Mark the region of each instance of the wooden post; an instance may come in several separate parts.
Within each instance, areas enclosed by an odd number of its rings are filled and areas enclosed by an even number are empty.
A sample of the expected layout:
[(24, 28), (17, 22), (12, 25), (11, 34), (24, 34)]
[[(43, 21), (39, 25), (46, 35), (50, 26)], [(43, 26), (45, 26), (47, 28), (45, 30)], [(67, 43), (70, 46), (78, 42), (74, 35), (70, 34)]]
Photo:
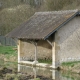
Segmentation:
[(35, 43), (35, 63), (37, 60), (37, 43)]
[(52, 68), (56, 69), (57, 68), (60, 66), (59, 59), (59, 57), (57, 49), (57, 45), (55, 39), (56, 36), (54, 34), (54, 39), (52, 43)]
[(35, 57), (33, 58), (35, 58), (33, 62), (35, 64), (37, 64), (38, 63), (37, 58), (37, 42), (34, 43), (35, 47)]
[(55, 42), (53, 42), (52, 51), (52, 66), (55, 70), (56, 66), (56, 59), (55, 48)]
[(20, 63), (20, 40), (18, 40), (18, 63)]

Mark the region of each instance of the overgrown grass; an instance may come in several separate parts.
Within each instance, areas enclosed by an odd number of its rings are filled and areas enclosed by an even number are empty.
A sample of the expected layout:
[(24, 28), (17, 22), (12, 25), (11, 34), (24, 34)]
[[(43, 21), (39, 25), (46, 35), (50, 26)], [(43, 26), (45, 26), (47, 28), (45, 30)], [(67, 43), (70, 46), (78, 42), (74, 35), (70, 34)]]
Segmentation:
[(76, 64), (80, 63), (80, 61), (73, 61), (71, 62), (64, 62), (63, 61), (62, 66), (71, 66), (72, 67)]
[(17, 50), (14, 49), (17, 47), (11, 46), (0, 46), (0, 60), (6, 61), (17, 62)]
[(52, 60), (50, 60), (38, 59), (39, 63), (45, 63), (52, 64)]
[(0, 54), (14, 54), (15, 52), (14, 48), (16, 47), (10, 46), (0, 46)]

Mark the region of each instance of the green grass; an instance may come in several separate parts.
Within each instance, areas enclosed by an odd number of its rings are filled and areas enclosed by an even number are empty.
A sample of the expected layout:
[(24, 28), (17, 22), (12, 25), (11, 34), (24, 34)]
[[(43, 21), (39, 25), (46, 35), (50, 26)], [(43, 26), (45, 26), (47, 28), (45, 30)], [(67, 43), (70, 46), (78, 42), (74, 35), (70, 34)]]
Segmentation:
[(39, 63), (45, 63), (52, 64), (52, 60), (48, 60), (38, 59)]
[(13, 46), (0, 46), (0, 54), (14, 54), (15, 52), (16, 51), (12, 48), (16, 48)]
[(0, 60), (6, 61), (17, 62), (17, 50), (13, 49), (17, 47), (13, 46), (0, 46)]
[(71, 66), (72, 67), (76, 64), (80, 63), (80, 61), (73, 61), (71, 62), (64, 62), (63, 61), (62, 66)]

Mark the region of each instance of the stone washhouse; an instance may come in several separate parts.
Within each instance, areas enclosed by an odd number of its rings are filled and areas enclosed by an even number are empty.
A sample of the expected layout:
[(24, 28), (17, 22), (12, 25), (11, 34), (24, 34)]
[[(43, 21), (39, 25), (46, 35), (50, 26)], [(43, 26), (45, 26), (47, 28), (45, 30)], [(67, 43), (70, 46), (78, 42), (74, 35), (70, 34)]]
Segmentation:
[[(80, 60), (80, 14), (79, 10), (66, 10), (62, 11), (53, 11), (41, 12), (37, 12), (24, 23), (6, 35), (7, 36), (13, 38), (17, 38), (18, 40), (18, 62), (20, 63), (24, 63), (39, 66), (45, 67), (47, 66), (55, 69), (56, 68), (60, 67), (60, 64), (63, 62), (72, 61), (76, 61)], [(40, 59), (44, 60), (52, 60), (52, 65), (50, 66), (46, 65), (48, 64), (44, 64), (38, 63), (39, 58)]]

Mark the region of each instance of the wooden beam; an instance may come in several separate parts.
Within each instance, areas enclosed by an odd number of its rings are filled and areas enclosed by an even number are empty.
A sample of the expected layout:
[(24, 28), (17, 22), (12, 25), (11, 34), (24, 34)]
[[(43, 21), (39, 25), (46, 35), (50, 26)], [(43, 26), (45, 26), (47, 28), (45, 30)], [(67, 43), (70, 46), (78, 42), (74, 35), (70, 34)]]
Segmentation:
[(47, 41), (52, 47), (52, 43), (48, 40)]
[(20, 63), (20, 48), (21, 44), (20, 46), (20, 40), (18, 40), (18, 63)]

